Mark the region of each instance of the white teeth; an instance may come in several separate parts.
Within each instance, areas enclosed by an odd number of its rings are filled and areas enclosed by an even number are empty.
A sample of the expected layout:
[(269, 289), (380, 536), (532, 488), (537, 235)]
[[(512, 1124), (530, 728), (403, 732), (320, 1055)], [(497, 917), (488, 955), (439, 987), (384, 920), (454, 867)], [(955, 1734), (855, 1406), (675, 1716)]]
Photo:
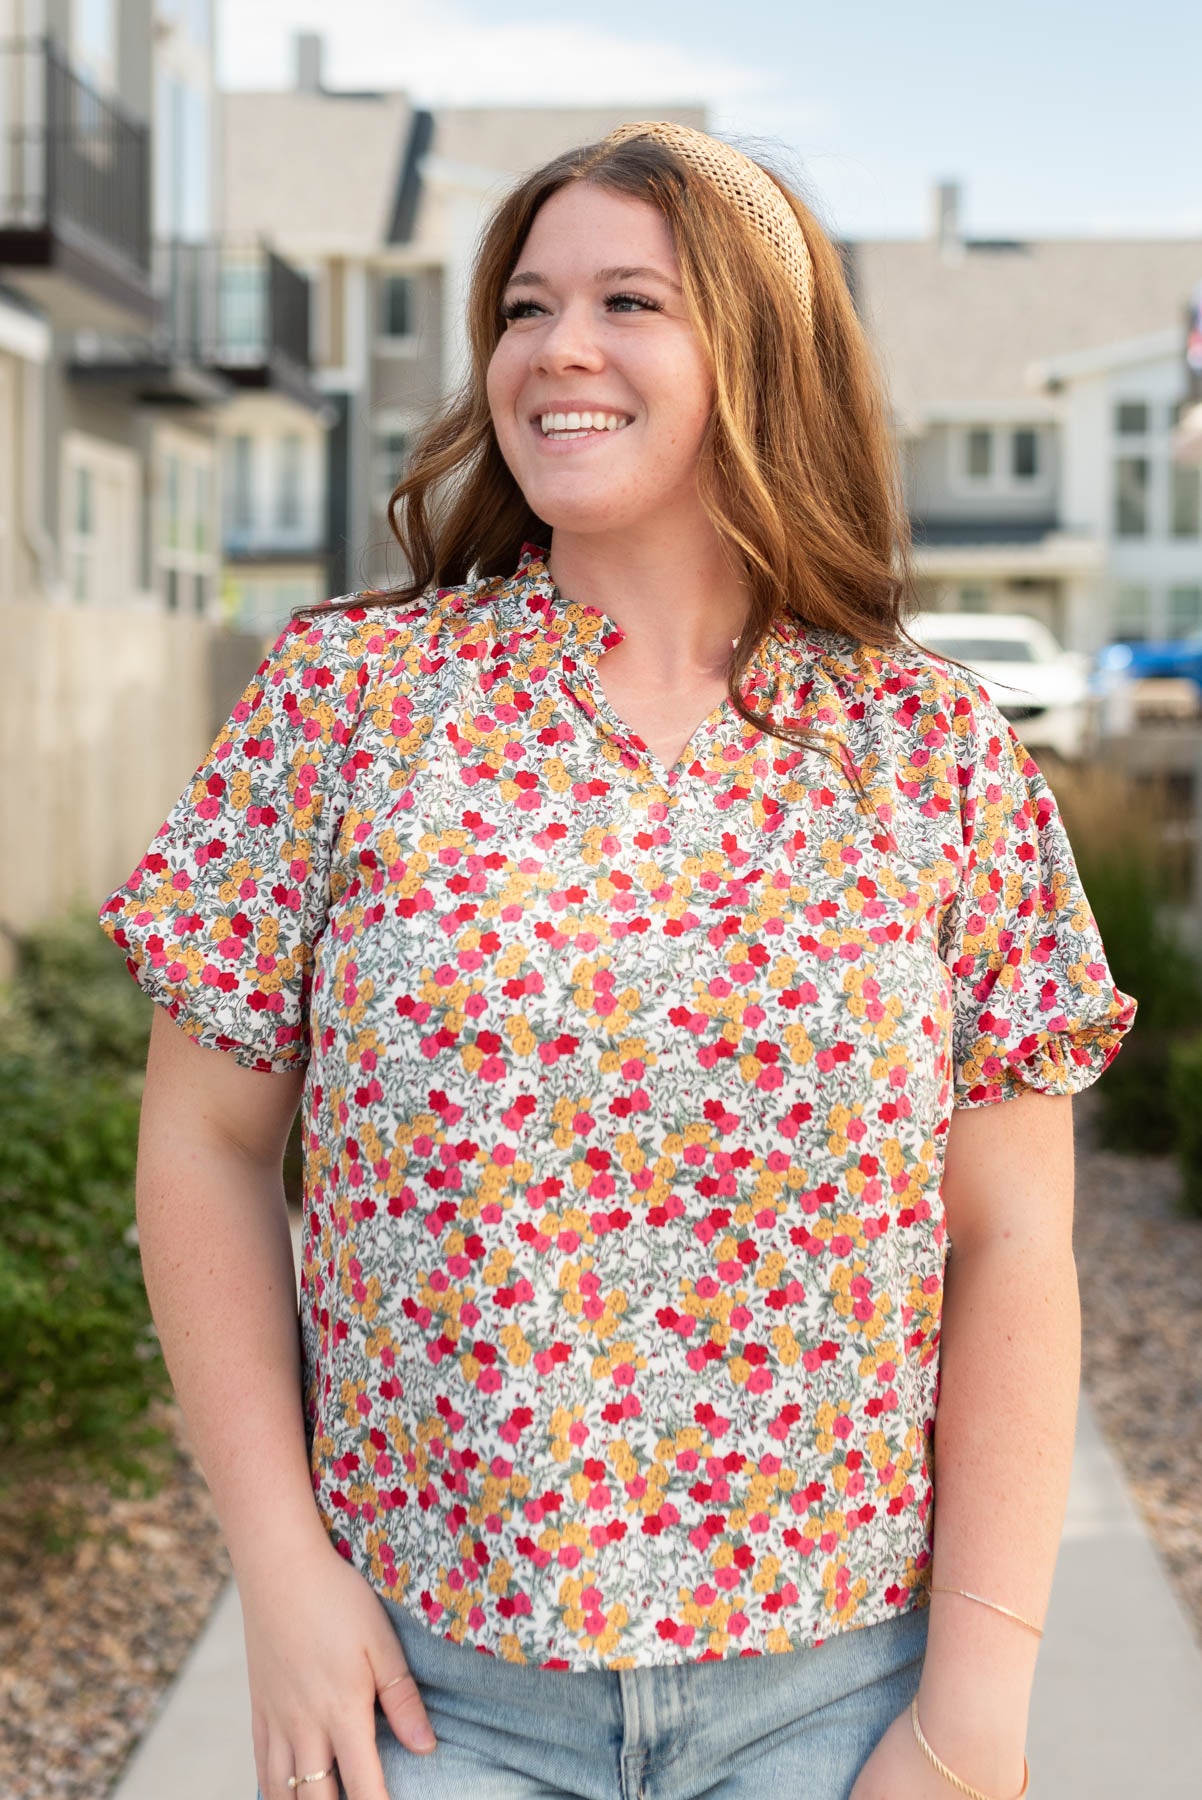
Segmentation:
[(628, 416), (594, 412), (545, 413), (540, 416), (541, 430), (547, 435), (569, 432), (577, 435), (591, 431), (620, 430), (631, 422)]

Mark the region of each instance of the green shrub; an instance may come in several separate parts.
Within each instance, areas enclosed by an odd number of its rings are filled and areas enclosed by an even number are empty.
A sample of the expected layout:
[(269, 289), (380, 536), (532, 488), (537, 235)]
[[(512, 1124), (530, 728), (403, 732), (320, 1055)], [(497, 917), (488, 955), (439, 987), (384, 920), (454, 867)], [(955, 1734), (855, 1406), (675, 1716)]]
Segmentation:
[[(0, 1419), (0, 1493), (53, 1477), (58, 1485), (98, 1475), (114, 1486), (155, 1481), (165, 1433), (151, 1422), (155, 1402), (170, 1390), (142, 1281), (134, 1217), (134, 1187), (140, 1099), (149, 1023), (147, 1003), (93, 921), (74, 919), (51, 924), (15, 939), (16, 974), (0, 996)], [(88, 930), (100, 940), (98, 954), (88, 942)]]
[(1170, 1099), (1176, 1125), (1176, 1147), (1182, 1175), (1181, 1202), (1183, 1211), (1194, 1217), (1202, 1217), (1202, 1033), (1174, 1043), (1170, 1055), (1169, 1081)]
[(134, 1227), (133, 1187), (139, 1108), (137, 1096), (110, 1077), (78, 1074), (67, 1083), (39, 1057), (0, 1056), (0, 1467), (5, 1482), (67, 1463), (128, 1480), (145, 1472), (139, 1452), (162, 1440), (145, 1418), (152, 1399), (166, 1392), (166, 1376), (144, 1293)]
[(1098, 1084), (1098, 1134), (1105, 1147), (1137, 1153), (1168, 1153), (1177, 1141), (1177, 1118), (1169, 1097), (1169, 1065), (1174, 1044), (1193, 1035), (1202, 1012), (1202, 967), (1170, 922), (1171, 878), (1165, 861), (1162, 805), (1158, 798), (1109, 768), (1056, 769), (1054, 791), (1071, 841), (1077, 866), (1100, 931), (1115, 984), (1138, 1001), (1137, 1018), (1119, 1053)]
[(8, 1000), (11, 1013), (4, 1043), (33, 1055), (42, 1050), (70, 1074), (80, 1067), (121, 1077), (144, 1070), (151, 1008), (124, 965), (124, 958), (99, 929), (92, 913), (75, 912), (23, 934), (9, 933), (15, 956), (15, 970)]

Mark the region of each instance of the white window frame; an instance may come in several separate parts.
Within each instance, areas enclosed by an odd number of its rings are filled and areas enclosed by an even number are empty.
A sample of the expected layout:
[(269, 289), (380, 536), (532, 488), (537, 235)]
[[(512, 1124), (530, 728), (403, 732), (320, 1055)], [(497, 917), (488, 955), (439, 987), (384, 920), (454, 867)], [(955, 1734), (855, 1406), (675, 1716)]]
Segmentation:
[[(1110, 460), (1110, 480), (1108, 534), (1116, 544), (1145, 543), (1158, 536), (1156, 513), (1156, 460), (1145, 439), (1140, 439), (1136, 448), (1116, 451)], [(1122, 463), (1143, 464), (1147, 472), (1143, 490), (1143, 507), (1144, 529), (1140, 531), (1120, 531), (1119, 503), (1120, 499), (1120, 467)], [(1125, 440), (1115, 439), (1116, 445), (1122, 445)]]
[(401, 334), (387, 333), (383, 328), (381, 319), (383, 286), (389, 279), (407, 280), (413, 288), (412, 310), (417, 311), (418, 287), (423, 271), (415, 268), (393, 268), (378, 265), (372, 271), (375, 299), (372, 322), (373, 348), (380, 355), (414, 356), (421, 351), (421, 333), (412, 325), (408, 332)]
[[(173, 571), (187, 595), (175, 611), (195, 615), (194, 594), (197, 575), (206, 580), (206, 602), (202, 616), (217, 616), (220, 560), (217, 496), (218, 469), (215, 443), (165, 426), (156, 430), (153, 448), (154, 496), (153, 518), (154, 582), (164, 610), (168, 610), (168, 576)], [(167, 467), (170, 458), (177, 459), (181, 470), (180, 541), (176, 546), (169, 542), (168, 480)], [(202, 547), (196, 543), (198, 475), (203, 475), (207, 483), (204, 521), (207, 543)]]
[(1152, 640), (1160, 635), (1161, 613), (1158, 593), (1149, 583), (1141, 581), (1118, 582), (1114, 589), (1111, 604), (1109, 626), (1111, 636), (1122, 639), (1128, 635), (1122, 628), (1123, 592), (1142, 593), (1146, 602), (1142, 622), (1147, 640)]
[[(139, 460), (134, 451), (76, 430), (63, 434), (60, 451), (59, 538), (68, 592), (74, 603), (91, 606), (116, 606), (133, 603), (136, 587)], [(78, 530), (76, 508), (78, 475), (85, 471), (92, 481), (94, 528), (83, 534)], [(84, 592), (78, 591), (82, 573)]]
[[(969, 421), (949, 428), (947, 477), (949, 489), (961, 497), (1028, 497), (1041, 491), (1049, 494), (1050, 454), (1046, 421), (1020, 418), (1002, 423), (986, 420)], [(1035, 474), (1028, 476), (1017, 476), (1012, 473), (1013, 437), (1020, 430), (1034, 433), (1036, 460)], [(977, 432), (987, 432), (990, 438), (990, 472), (986, 477), (972, 474), (969, 468), (969, 438)]]
[[(1165, 598), (1165, 632), (1168, 637), (1182, 637), (1195, 634), (1202, 629), (1202, 580), (1170, 582), (1167, 588)], [(1175, 614), (1175, 600), (1177, 596), (1187, 593), (1196, 597), (1196, 604), (1191, 622), (1178, 624)]]
[[(276, 434), (274, 444), (272, 507), (273, 531), (281, 543), (288, 543), (299, 537), (304, 525), (306, 507), (307, 439), (299, 430), (286, 430)], [(285, 515), (290, 511), (294, 513), (293, 518)]]
[(374, 415), (371, 430), (370, 458), (372, 503), (379, 512), (386, 514), (388, 503), (396, 481), (396, 470), (387, 486), (382, 485), (381, 475), (382, 453), (379, 442), (383, 437), (394, 434), (406, 434), (415, 438), (424, 416), (414, 409), (388, 409)]

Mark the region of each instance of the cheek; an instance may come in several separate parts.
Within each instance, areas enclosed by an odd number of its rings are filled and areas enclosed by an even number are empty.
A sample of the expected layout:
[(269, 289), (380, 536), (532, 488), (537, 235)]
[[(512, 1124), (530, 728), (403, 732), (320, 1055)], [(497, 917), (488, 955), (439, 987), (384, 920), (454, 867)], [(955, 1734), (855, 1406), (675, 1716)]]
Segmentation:
[(491, 358), (486, 374), (486, 395), (499, 439), (504, 434), (512, 435), (513, 408), (515, 393), (514, 373), (509, 366), (511, 360), (505, 352), (503, 338)]

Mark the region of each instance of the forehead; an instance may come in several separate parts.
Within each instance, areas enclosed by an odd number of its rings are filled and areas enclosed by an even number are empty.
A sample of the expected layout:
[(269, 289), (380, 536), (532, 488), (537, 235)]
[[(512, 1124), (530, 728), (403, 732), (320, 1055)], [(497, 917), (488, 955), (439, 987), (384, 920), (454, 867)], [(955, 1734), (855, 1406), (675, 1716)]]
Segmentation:
[(573, 182), (558, 190), (545, 201), (534, 218), (514, 263), (515, 268), (531, 265), (549, 271), (580, 273), (587, 263), (589, 273), (603, 265), (646, 264), (660, 268), (667, 275), (678, 275), (679, 269), (671, 229), (663, 215), (650, 202), (584, 182)]

